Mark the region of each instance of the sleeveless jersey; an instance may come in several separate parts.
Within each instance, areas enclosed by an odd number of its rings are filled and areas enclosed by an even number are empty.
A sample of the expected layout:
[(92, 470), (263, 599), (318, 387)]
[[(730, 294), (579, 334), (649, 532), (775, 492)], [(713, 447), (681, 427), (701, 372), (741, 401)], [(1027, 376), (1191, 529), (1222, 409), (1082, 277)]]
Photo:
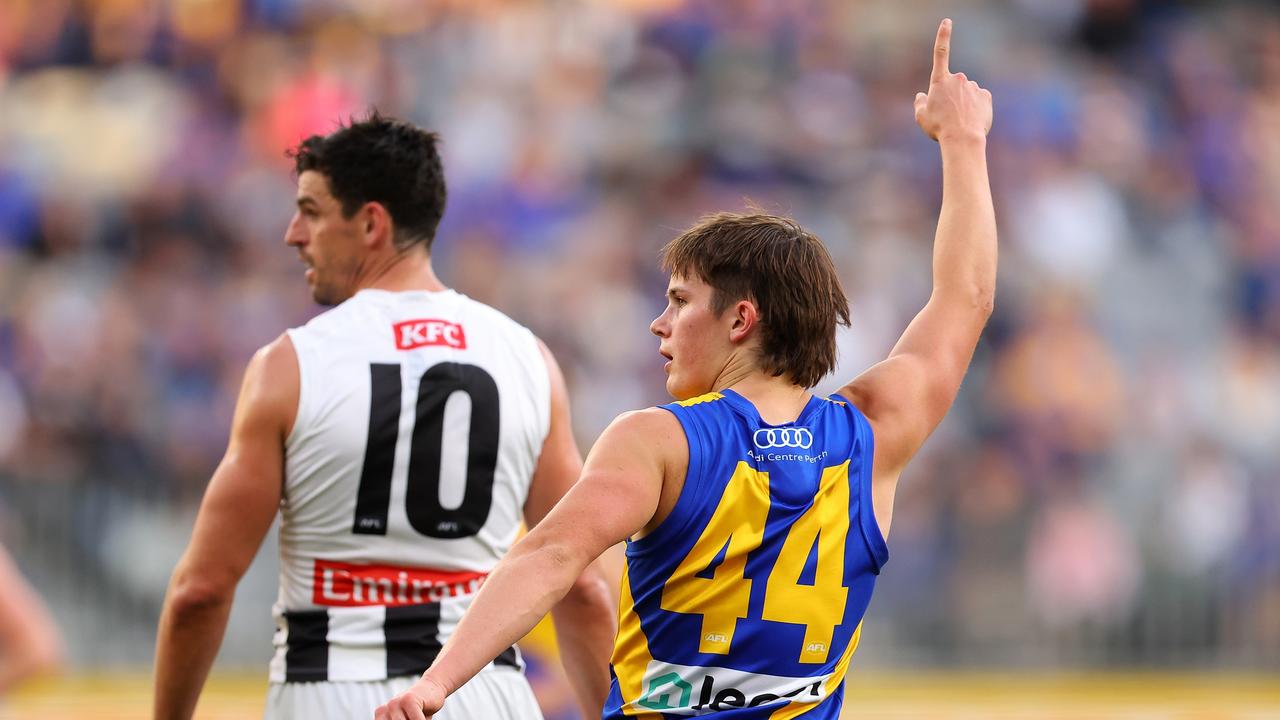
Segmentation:
[(873, 514), (871, 487), (873, 440), (869, 423), (856, 407), (841, 399), (812, 397), (795, 422), (778, 425), (764, 423), (752, 403), (730, 389), (663, 406), (679, 419), (689, 444), (689, 464), (683, 489), (670, 515), (651, 533), (627, 545), (616, 647), (611, 661), (612, 685), (603, 716), (608, 719), (631, 717), (654, 719), (710, 714), (726, 718), (839, 718), (844, 680), (876, 578), (889, 553)]
[[(420, 674), (429, 666), (485, 577), (516, 539), (529, 486), (551, 420), (548, 368), (532, 333), (492, 308), (454, 292), (365, 290), (289, 334), (299, 361), (301, 388), (296, 420), (285, 444), (285, 483), (281, 505), (279, 596), (273, 610), (277, 626), (270, 681), (365, 681)], [(510, 647), (494, 663), (523, 668), (518, 652)]]

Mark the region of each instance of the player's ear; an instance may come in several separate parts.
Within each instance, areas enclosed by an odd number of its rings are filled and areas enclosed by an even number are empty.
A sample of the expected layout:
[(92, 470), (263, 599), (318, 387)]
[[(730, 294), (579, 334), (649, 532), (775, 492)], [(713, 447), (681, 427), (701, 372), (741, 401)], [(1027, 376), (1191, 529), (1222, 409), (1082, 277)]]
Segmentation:
[(748, 338), (759, 320), (759, 313), (754, 303), (748, 300), (740, 300), (727, 310), (732, 319), (730, 327), (730, 342), (740, 342)]
[(386, 209), (381, 203), (373, 202), (368, 202), (361, 208), (360, 229), (362, 233), (364, 244), (368, 247), (372, 247), (378, 243), (381, 238), (385, 237), (388, 243), (392, 241), (393, 228), (390, 215)]

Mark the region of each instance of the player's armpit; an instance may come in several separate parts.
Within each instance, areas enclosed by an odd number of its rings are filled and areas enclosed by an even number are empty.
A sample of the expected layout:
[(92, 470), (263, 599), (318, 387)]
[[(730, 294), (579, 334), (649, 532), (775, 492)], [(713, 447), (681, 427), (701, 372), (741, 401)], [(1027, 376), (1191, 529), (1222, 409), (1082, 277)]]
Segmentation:
[(871, 367), (838, 392), (848, 398), (868, 417), (875, 434), (875, 474), (877, 478), (895, 478), (945, 416), (953, 403), (971, 360), (980, 333), (990, 312), (989, 308), (958, 306), (935, 298), (930, 301), (911, 323), (887, 359)]

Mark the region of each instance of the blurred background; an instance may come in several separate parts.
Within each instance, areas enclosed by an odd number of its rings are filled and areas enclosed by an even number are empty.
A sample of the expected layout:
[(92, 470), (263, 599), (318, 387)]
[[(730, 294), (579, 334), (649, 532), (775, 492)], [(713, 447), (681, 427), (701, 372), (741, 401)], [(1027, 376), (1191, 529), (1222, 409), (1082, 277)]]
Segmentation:
[[(929, 294), (931, 245), (941, 192), (939, 151), (913, 124), (911, 97), (927, 83), (933, 34), (944, 13), (956, 19), (952, 66), (992, 89), (997, 107), (989, 154), (1001, 231), (1001, 277), (995, 313), (956, 407), (902, 479), (886, 566), (852, 670), (1145, 669), (1274, 673), (1280, 665), (1280, 10), (1273, 1), (969, 0), (954, 3), (833, 0), (0, 0), (0, 539), (47, 600), (65, 633), (73, 673), (149, 672), (158, 608), (206, 483), (223, 450), (242, 369), (255, 349), (322, 310), (311, 303), (295, 253), (282, 244), (295, 193), (286, 148), (372, 107), (441, 132), (451, 198), (435, 247), (437, 269), (448, 284), (525, 322), (552, 346), (568, 376), (579, 440), (585, 450), (617, 412), (665, 401), (661, 363), (646, 325), (665, 303), (657, 249), (704, 212), (754, 205), (797, 218), (829, 244), (852, 300), (854, 327), (841, 335), (841, 364), (827, 391), (882, 357)], [(264, 674), (270, 646), (275, 546), (271, 537), (241, 588), (218, 668)], [(545, 662), (549, 716), (565, 700)]]

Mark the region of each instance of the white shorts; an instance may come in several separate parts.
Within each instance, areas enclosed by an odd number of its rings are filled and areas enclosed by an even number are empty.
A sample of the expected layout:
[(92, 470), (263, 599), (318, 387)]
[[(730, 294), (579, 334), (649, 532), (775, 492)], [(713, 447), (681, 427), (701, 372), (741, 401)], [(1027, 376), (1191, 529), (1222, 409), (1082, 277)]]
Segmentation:
[[(419, 676), (411, 676), (378, 681), (308, 682), (273, 683), (269, 686), (264, 720), (372, 720), (376, 708), (411, 687)], [(523, 673), (513, 668), (491, 668), (483, 671), (450, 696), (441, 712), (432, 717), (440, 720), (543, 720), (540, 708)]]

